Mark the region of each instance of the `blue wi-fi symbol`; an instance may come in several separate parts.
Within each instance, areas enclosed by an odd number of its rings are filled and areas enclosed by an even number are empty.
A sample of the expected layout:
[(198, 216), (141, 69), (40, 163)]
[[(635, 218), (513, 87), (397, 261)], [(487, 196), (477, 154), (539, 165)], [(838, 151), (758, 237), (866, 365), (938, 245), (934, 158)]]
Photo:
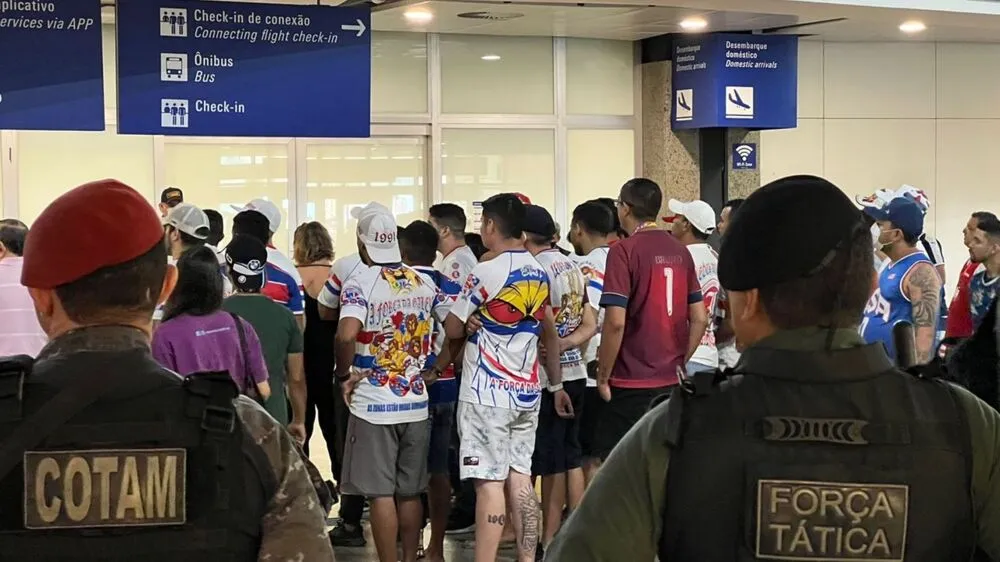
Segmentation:
[(744, 144), (738, 145), (735, 149), (735, 151), (740, 157), (743, 162), (746, 162), (751, 154), (753, 153), (754, 149), (751, 145)]

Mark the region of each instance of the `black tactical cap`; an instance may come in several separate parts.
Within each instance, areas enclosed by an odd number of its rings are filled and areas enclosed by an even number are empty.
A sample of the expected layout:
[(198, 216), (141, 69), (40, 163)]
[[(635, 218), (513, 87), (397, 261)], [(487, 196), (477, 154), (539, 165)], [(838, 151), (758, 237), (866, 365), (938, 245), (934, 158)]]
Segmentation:
[(761, 188), (749, 196), (734, 215), (722, 243), (718, 266), (719, 283), (727, 290), (742, 291), (765, 287), (815, 274), (832, 261), (838, 250), (846, 246), (859, 230), (866, 228), (862, 215), (850, 198), (829, 181), (815, 176), (801, 175), (779, 179)]

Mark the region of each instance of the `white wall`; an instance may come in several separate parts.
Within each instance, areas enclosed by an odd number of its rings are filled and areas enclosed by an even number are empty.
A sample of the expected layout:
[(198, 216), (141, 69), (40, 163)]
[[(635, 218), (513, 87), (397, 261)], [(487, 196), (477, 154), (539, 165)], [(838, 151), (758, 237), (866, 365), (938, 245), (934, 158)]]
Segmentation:
[(999, 165), (1000, 123), (1000, 45), (983, 44), (917, 43), (846, 43), (800, 42), (798, 128), (761, 133), (761, 183), (797, 172), (825, 176), (852, 196), (906, 183), (924, 189), (933, 201), (926, 228), (943, 243), (948, 265), (949, 292), (967, 256), (960, 233), (971, 212), (981, 210), (1000, 211), (1000, 193), (995, 178)]

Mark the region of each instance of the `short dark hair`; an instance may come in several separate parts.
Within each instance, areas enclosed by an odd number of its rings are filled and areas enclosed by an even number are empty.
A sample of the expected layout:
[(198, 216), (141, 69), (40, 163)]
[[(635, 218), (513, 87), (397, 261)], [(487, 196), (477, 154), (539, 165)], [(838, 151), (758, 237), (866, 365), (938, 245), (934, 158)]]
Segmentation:
[(257, 239), (266, 245), (268, 244), (271, 238), (270, 226), (267, 217), (258, 211), (252, 210), (246, 210), (239, 213), (234, 217), (232, 233), (234, 237), (239, 234), (250, 236)]
[(730, 208), (730, 214), (735, 213), (744, 202), (746, 200), (743, 198), (735, 198), (727, 201), (723, 206), (723, 208)]
[(216, 254), (204, 245), (184, 252), (177, 263), (178, 273), (178, 283), (165, 305), (163, 323), (184, 314), (203, 316), (219, 310), (222, 306), (223, 298), (223, 283), (221, 271)]
[(630, 207), (634, 216), (639, 220), (655, 220), (659, 213), (662, 205), (662, 192), (659, 186), (653, 181), (646, 178), (634, 178), (622, 185), (621, 194), (622, 202)]
[(984, 231), (989, 237), (994, 238), (1000, 237), (1000, 220), (995, 216), (978, 219), (978, 229)]
[(702, 241), (707, 241), (710, 235), (707, 233), (703, 232), (696, 227), (688, 221), (691, 226), (691, 230), (692, 234), (697, 240)]
[(446, 227), (457, 235), (463, 234), (467, 226), (467, 219), (464, 209), (458, 205), (451, 203), (439, 203), (431, 206), (428, 211), (431, 218), (441, 225)]
[(585, 202), (579, 205), (574, 209), (571, 220), (571, 225), (576, 225), (581, 227), (585, 231), (591, 234), (602, 236), (606, 236), (615, 231), (615, 225), (612, 217), (614, 213), (604, 204), (595, 200)]
[[(904, 230), (900, 229), (902, 233), (904, 242), (905, 243), (910, 246), (915, 246), (919, 240), (922, 234), (918, 235), (913, 235), (909, 233)], [(895, 223), (893, 226), (896, 227)]]
[(206, 239), (200, 239), (184, 232), (171, 225), (164, 226), (170, 231), (176, 231), (178, 234), (182, 245), (187, 248), (204, 245), (207, 241)]
[(977, 223), (981, 224), (988, 221), (997, 221), (998, 217), (994, 213), (986, 211), (976, 211), (978, 212), (973, 212), (971, 216), (976, 219)]
[(466, 244), (473, 252), (477, 260), (481, 259), (484, 254), (488, 251), (483, 242), (481, 235), (476, 233), (466, 233), (464, 238)]
[(221, 213), (213, 209), (205, 209), (204, 212), (208, 220), (210, 232), (205, 242), (214, 246), (217, 246), (225, 236), (224, 231), (224, 222)]
[(25, 242), (28, 234), (28, 228), (24, 223), (16, 219), (4, 219), (0, 221), (0, 243), (10, 252), (16, 256), (22, 256), (24, 251)]
[(523, 227), (526, 211), (525, 204), (514, 193), (502, 193), (490, 197), (483, 202), (483, 221), (490, 220), (494, 222), (500, 234), (506, 238), (520, 239), (523, 234)]
[(57, 287), (55, 291), (68, 317), (77, 324), (106, 324), (139, 318), (150, 319), (160, 297), (167, 268), (167, 250), (162, 240), (158, 240), (153, 247), (138, 257), (123, 263), (102, 268), (74, 281)]
[(432, 266), (436, 258), (436, 252), (439, 240), (438, 232), (429, 222), (421, 220), (414, 220), (400, 234), (399, 240), (401, 253), (404, 261), (420, 266)]
[(620, 238), (625, 238), (629, 234), (622, 228), (617, 210), (617, 204), (614, 198), (606, 197), (602, 197), (592, 200), (607, 207), (611, 214), (613, 221), (614, 228), (613, 232), (617, 233)]
[(759, 292), (762, 305), (775, 327), (779, 329), (793, 329), (812, 326), (847, 328), (856, 327), (862, 318), (864, 308), (871, 294), (871, 286), (874, 273), (874, 264), (871, 234), (867, 228), (857, 228), (850, 239), (846, 239), (842, 247), (827, 266), (812, 275), (760, 288)]

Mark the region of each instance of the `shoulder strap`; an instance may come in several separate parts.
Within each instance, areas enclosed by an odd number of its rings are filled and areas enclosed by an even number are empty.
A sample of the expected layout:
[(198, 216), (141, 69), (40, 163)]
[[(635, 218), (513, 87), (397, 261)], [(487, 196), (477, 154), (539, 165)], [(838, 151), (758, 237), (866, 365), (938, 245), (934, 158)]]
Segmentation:
[(234, 313), (229, 312), (230, 317), (233, 319), (236, 329), (238, 335), (241, 354), (241, 360), (243, 368), (243, 378), (247, 390), (251, 389), (255, 384), (249, 373), (247, 353), (247, 344), (245, 330), (241, 318)]
[(11, 435), (10, 434), (0, 447), (0, 482), (4, 479), (12, 469), (22, 462), (24, 452), (37, 446), (53, 433), (78, 414), (135, 374), (112, 369), (102, 374), (98, 381), (94, 377), (82, 376), (70, 378), (68, 382), (57, 395), (46, 402), (29, 418), (21, 422)]

